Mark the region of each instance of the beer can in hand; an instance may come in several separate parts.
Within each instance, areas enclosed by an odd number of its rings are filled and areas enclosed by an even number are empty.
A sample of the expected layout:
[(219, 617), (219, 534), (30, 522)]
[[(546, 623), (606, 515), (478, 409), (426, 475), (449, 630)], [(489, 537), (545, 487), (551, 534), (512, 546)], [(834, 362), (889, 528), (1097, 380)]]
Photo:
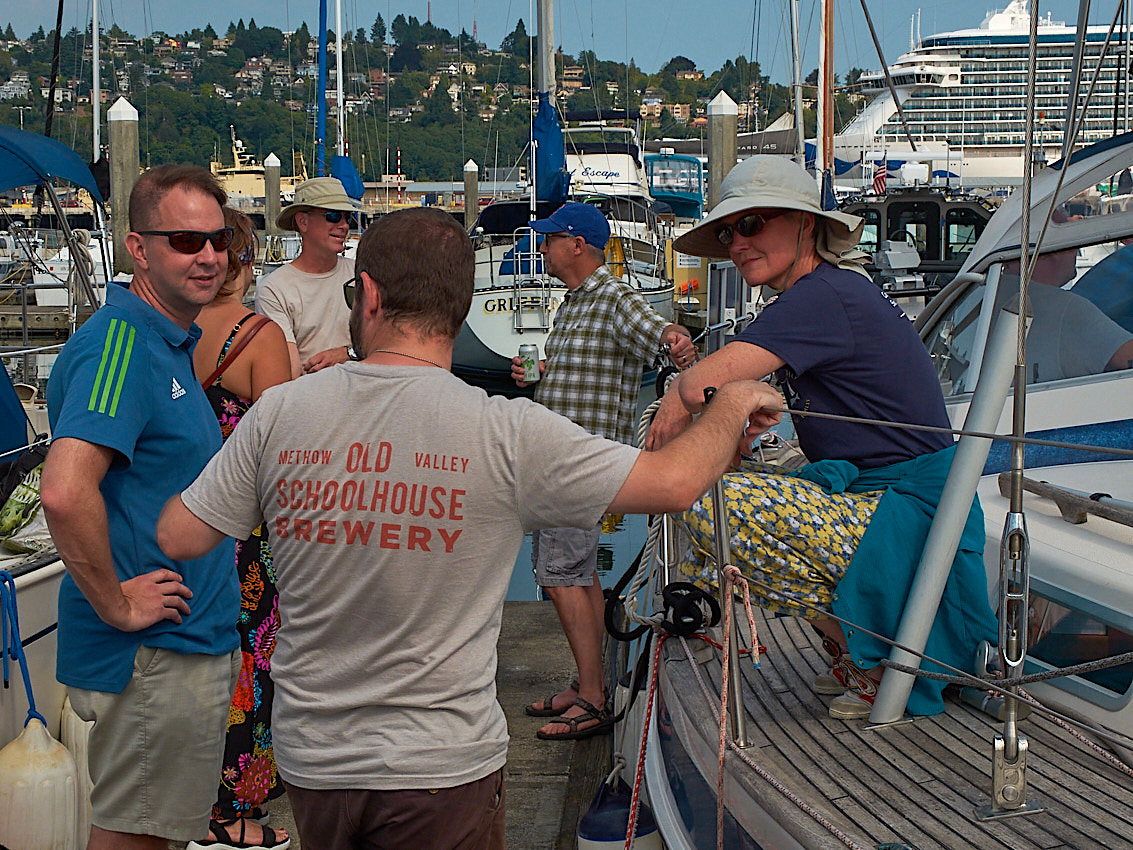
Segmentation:
[(518, 355), (524, 371), (523, 380), (526, 384), (540, 381), (539, 356), (539, 350), (537, 345), (531, 344), (519, 345)]

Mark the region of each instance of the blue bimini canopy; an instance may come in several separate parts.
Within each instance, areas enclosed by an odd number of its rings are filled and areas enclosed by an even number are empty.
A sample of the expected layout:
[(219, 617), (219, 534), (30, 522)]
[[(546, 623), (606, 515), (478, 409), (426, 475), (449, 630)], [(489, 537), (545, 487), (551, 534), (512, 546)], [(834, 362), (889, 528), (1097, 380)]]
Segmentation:
[(8, 127), (0, 127), (0, 190), (47, 183), (51, 178), (60, 178), (86, 190), (101, 204), (102, 199), (94, 177), (87, 166), (73, 150), (54, 139), (38, 134)]

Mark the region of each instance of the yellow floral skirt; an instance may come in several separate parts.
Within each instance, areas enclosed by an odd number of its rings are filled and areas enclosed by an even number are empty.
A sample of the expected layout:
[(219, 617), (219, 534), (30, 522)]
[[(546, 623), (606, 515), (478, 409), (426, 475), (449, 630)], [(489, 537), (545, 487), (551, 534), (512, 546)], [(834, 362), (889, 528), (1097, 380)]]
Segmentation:
[[(732, 561), (748, 580), (754, 603), (774, 613), (815, 618), (829, 612), (834, 591), (849, 566), (883, 492), (829, 494), (815, 483), (787, 475), (778, 467), (768, 464), (753, 464), (741, 471), (724, 475), (723, 482)], [(717, 585), (711, 492), (680, 517), (680, 524), (691, 541), (679, 568), (698, 585)]]

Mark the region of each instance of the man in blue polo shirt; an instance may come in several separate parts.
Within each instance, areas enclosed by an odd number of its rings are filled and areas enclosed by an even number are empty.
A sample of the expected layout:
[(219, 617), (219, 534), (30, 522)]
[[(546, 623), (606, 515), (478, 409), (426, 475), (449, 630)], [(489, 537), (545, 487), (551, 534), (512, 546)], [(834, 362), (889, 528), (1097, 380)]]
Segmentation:
[(127, 245), (136, 269), (129, 287), (107, 286), (107, 301), (63, 347), (47, 389), (53, 440), (42, 478), (42, 502), (55, 544), (68, 570), (60, 591), (57, 674), (80, 717), (94, 721), (90, 742), (93, 818), (89, 848), (165, 848), (167, 839), (187, 841), (206, 835), (222, 755), (227, 712), (239, 665), (237, 620), (239, 597), (231, 540), (200, 559), (177, 562), (164, 556), (155, 541), (156, 520), (164, 501), (190, 484), (221, 444), (218, 424), (193, 373), (192, 350), (201, 333), (193, 320), (223, 283), (232, 233), (222, 218), (226, 195), (209, 172), (193, 166), (161, 166), (142, 175), (130, 196)]

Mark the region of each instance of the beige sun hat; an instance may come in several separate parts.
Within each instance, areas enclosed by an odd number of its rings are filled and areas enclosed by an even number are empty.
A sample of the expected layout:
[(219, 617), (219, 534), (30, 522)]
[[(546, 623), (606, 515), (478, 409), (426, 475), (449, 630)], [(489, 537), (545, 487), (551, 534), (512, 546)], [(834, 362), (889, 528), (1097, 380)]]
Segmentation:
[(284, 230), (295, 230), (294, 220), (296, 213), (309, 209), (336, 210), (354, 212), (360, 209), (360, 204), (348, 196), (341, 182), (335, 177), (316, 177), (305, 181), (296, 187), (293, 203), (282, 210), (277, 217), (276, 222), (277, 226)]
[(716, 230), (721, 221), (737, 213), (754, 209), (777, 209), (800, 210), (813, 213), (818, 223), (817, 253), (834, 265), (858, 261), (864, 254), (848, 254), (857, 246), (864, 221), (858, 216), (821, 209), (819, 189), (814, 178), (796, 163), (782, 156), (756, 155), (742, 161), (729, 172), (720, 185), (719, 200), (705, 219), (674, 242), (674, 248), (682, 253), (718, 259), (729, 259), (728, 249), (717, 240)]

